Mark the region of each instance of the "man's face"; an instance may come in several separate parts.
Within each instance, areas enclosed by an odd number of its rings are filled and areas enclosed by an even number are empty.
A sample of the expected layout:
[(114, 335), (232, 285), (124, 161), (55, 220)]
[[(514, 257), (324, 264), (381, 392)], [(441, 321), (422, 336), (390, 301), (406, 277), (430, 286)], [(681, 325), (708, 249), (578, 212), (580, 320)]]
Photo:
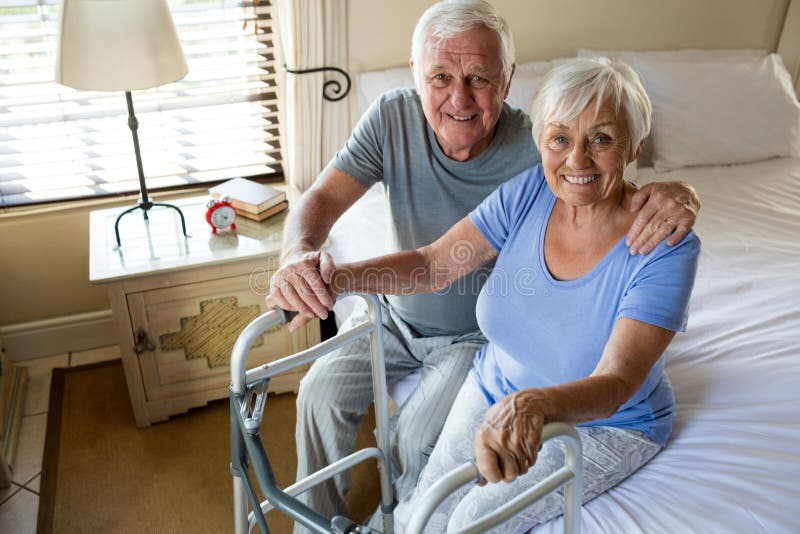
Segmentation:
[(499, 36), (494, 31), (482, 27), (473, 29), (444, 41), (428, 38), (422, 48), (419, 64), (415, 68), (414, 59), (410, 62), (425, 116), (435, 133), (439, 144), (445, 154), (453, 160), (466, 161), (479, 155), (489, 146), (502, 110), (503, 101), (508, 93), (508, 82), (504, 88)]

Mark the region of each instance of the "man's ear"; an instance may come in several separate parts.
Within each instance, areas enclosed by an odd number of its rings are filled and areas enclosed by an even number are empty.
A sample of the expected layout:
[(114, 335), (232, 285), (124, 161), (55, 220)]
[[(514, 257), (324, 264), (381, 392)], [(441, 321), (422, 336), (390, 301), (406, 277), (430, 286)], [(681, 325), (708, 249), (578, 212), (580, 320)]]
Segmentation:
[(414, 61), (412, 57), (410, 60), (409, 58), (409, 66), (412, 72), (412, 80), (413, 78), (415, 88), (419, 91), (419, 86), (416, 75), (414, 65)]
[(509, 76), (509, 78), (506, 84), (506, 85), (503, 98), (505, 100), (508, 96), (512, 79), (515, 72), (516, 64), (512, 65), (512, 70)]

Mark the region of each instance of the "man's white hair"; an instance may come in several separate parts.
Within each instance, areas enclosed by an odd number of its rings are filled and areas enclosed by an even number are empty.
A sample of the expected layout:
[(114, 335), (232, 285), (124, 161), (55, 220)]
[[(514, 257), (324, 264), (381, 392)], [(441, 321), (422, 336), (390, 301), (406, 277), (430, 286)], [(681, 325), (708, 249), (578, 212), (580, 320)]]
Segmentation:
[(576, 118), (594, 101), (596, 113), (603, 104), (610, 105), (618, 115), (621, 109), (626, 117), (631, 143), (631, 152), (634, 154), (639, 145), (649, 134), (651, 126), (651, 103), (639, 76), (631, 67), (624, 63), (606, 58), (574, 58), (548, 72), (532, 103), (531, 115), (534, 140), (539, 147), (539, 138), (546, 124), (554, 121), (566, 123)]
[(499, 36), (503, 71), (503, 90), (510, 80), (515, 60), (515, 51), (510, 29), (506, 21), (492, 5), (483, 0), (444, 0), (433, 5), (423, 13), (416, 26), (412, 38), (412, 47), (411, 54), (415, 65), (420, 65), (420, 60), (425, 41), (430, 37), (440, 41), (450, 39), (475, 28), (484, 27), (494, 31)]

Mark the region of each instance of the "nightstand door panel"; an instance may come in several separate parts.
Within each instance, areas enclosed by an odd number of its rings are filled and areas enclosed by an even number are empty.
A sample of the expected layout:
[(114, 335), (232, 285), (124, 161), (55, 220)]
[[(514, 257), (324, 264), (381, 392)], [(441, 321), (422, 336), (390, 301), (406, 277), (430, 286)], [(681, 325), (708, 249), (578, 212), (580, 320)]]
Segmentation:
[[(139, 357), (147, 401), (157, 401), (207, 390), (217, 390), (228, 385), (230, 352), (237, 337), (247, 324), (265, 311), (264, 296), (250, 289), (250, 277), (246, 275), (128, 294), (128, 303), (134, 336), (140, 328), (147, 336), (153, 350), (144, 350)], [(319, 326), (315, 324), (291, 334), (285, 329), (275, 328), (264, 334), (249, 353), (247, 363), (248, 368), (274, 360), (306, 348), (311, 340), (307, 334)], [(277, 392), (294, 391), (307, 366), (272, 380), (270, 389)]]

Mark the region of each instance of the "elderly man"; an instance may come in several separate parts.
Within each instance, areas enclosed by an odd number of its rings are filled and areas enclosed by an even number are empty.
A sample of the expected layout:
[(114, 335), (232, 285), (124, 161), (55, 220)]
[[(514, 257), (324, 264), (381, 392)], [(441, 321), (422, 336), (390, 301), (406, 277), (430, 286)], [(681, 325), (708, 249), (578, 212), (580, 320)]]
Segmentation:
[[(434, 241), (500, 185), (538, 162), (539, 156), (531, 135), (531, 123), (526, 113), (505, 103), (514, 69), (514, 49), (508, 25), (490, 4), (477, 0), (439, 2), (424, 12), (413, 33), (411, 62), (416, 88), (394, 90), (381, 96), (363, 116), (347, 142), (290, 214), (285, 232), (282, 267), (272, 278), (270, 298), (280, 306), (300, 312), (289, 328), (295, 328), (314, 317), (326, 318), (333, 304), (326, 287), (334, 266), (333, 259), (320, 249), (335, 221), (374, 183), (384, 182), (393, 250), (413, 249)], [(443, 293), (384, 298), (384, 335), (387, 379), (391, 382), (421, 368), (419, 385), (391, 420), (393, 456), (398, 500), (413, 489), (475, 354), (485, 341), (476, 324), (475, 302), (486, 273), (477, 271)], [(297, 404), (298, 479), (352, 452), (360, 423), (373, 398), (368, 344), (364, 340), (317, 360), (301, 383)], [(690, 187), (679, 184), (648, 185), (635, 194), (632, 209), (640, 211), (628, 234), (631, 254), (648, 252), (667, 236), (669, 245), (678, 243), (692, 227), (699, 204)], [(306, 493), (306, 502), (324, 515), (349, 514), (345, 495), (350, 486), (349, 476), (341, 476)], [(363, 311), (357, 310), (342, 327), (346, 329), (364, 320)]]

